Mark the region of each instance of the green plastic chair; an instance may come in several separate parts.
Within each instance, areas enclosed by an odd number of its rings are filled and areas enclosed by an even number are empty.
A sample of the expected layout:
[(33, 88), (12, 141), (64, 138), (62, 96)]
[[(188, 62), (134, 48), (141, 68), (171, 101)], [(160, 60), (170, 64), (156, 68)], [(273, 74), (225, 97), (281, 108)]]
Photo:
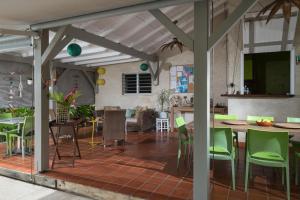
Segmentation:
[[(8, 137), (9, 133), (6, 131), (12, 130), (16, 128), (17, 127), (13, 125), (1, 124), (0, 122), (0, 136), (3, 136), (4, 138), (5, 144), (6, 142), (6, 152), (8, 155), (10, 147), (9, 144), (10, 144), (9, 141), (9, 135)], [(1, 113), (0, 115), (0, 119), (7, 119), (12, 118), (12, 113)]]
[(291, 117), (287, 117), (287, 122), (290, 123), (300, 123), (300, 118)]
[(247, 121), (255, 122), (258, 121), (263, 121), (261, 120), (268, 121), (274, 121), (274, 117), (268, 116), (247, 116)]
[(216, 160), (227, 160), (231, 161), (232, 177), (232, 185), (234, 191), (235, 189), (235, 160), (236, 156), (235, 152), (235, 148), (233, 144), (233, 140), (232, 129), (230, 128), (211, 128), (210, 131), (210, 146), (209, 150), (210, 154), (210, 158)]
[(248, 187), (249, 165), (254, 164), (264, 166), (282, 168), (282, 181), (284, 184), (284, 170), (285, 170), (287, 190), (287, 196), (288, 200), (290, 199), (290, 189), (289, 166), (289, 137), (288, 132), (274, 132), (264, 131), (249, 129), (247, 133), (246, 148), (246, 161), (245, 184), (245, 192), (247, 192)]
[(229, 115), (219, 114), (215, 114), (214, 117), (215, 120), (236, 120), (239, 118), (235, 115)]
[(295, 141), (291, 140), (292, 147), (294, 154), (294, 162), (295, 170), (294, 168), (295, 172), (295, 185), (299, 185), (299, 167), (300, 151), (299, 153), (300, 147), (300, 141)]
[(184, 157), (188, 156), (187, 155), (187, 150), (189, 150), (188, 158), (190, 155), (191, 147), (193, 143), (193, 137), (189, 135), (187, 130), (186, 127), (186, 123), (183, 117), (179, 117), (175, 119), (178, 130), (178, 140), (179, 138), (178, 145), (177, 162), (177, 169), (178, 169), (182, 153), (182, 147), (184, 150)]
[[(236, 120), (239, 118), (235, 115), (229, 115), (219, 114), (215, 114), (214, 117), (215, 120)], [(238, 152), (237, 150), (237, 154), (239, 154), (239, 145), (238, 134), (237, 132), (233, 132), (234, 136), (233, 139), (236, 145)]]
[[(16, 129), (14, 130), (9, 131), (9, 136), (10, 146), (12, 146), (12, 142), (14, 142), (16, 138), (21, 138), (22, 157), (23, 159), (25, 156), (25, 148), (28, 147), (30, 148), (32, 146), (31, 141), (34, 128), (34, 117), (32, 116), (29, 116), (25, 117), (23, 126), (22, 126), (21, 130)], [(10, 148), (10, 154), (12, 153)]]
[[(299, 185), (299, 165), (300, 153), (299, 149), (300, 151), (300, 142), (295, 141), (291, 140), (290, 141), (291, 145), (292, 143), (292, 147), (294, 154), (294, 162), (295, 170), (294, 168), (295, 172), (295, 184), (298, 185)], [(287, 117), (287, 122), (290, 123), (300, 123), (300, 118), (291, 117)]]

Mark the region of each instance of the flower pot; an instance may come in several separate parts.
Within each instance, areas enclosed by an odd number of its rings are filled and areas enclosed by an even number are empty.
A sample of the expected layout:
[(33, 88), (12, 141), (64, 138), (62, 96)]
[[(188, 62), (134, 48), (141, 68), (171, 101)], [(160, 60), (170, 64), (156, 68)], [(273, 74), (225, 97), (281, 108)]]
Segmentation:
[(57, 123), (61, 123), (62, 124), (67, 122), (70, 118), (69, 111), (69, 107), (59, 104), (56, 104), (56, 121)]
[(168, 116), (167, 112), (160, 112), (160, 116), (159, 114), (160, 118), (168, 118)]

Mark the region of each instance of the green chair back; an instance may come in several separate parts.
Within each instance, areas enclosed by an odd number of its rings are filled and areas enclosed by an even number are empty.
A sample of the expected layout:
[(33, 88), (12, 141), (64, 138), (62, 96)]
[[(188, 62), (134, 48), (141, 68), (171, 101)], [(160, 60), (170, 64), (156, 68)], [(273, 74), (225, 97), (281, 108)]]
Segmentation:
[[(1, 124), (0, 122), (0, 131), (3, 131), (15, 129), (17, 126), (13, 125), (5, 124)], [(12, 113), (1, 113), (0, 115), (0, 119), (8, 119), (13, 117)]]
[(275, 153), (281, 155), (284, 159), (286, 161), (288, 160), (288, 156), (289, 140), (288, 132), (273, 132), (257, 130), (249, 129), (247, 135), (247, 152), (250, 156), (256, 153), (261, 152), (266, 152)]
[(175, 119), (177, 127), (180, 127), (186, 125), (186, 123), (183, 117), (179, 117)]
[(186, 127), (186, 123), (183, 117), (179, 117), (175, 119), (177, 127), (178, 127), (179, 134), (178, 135), (180, 142), (180, 143), (185, 140), (186, 140), (188, 135)]
[(233, 150), (233, 144), (232, 129), (230, 128), (211, 128), (210, 131), (210, 146), (215, 148), (213, 149), (217, 150), (214, 152), (225, 152), (227, 151), (230, 155)]
[(239, 118), (235, 115), (227, 115), (219, 114), (215, 114), (214, 117), (215, 120), (236, 120)]
[(247, 121), (254, 121), (252, 122), (259, 121), (263, 121), (261, 120), (268, 121), (274, 121), (274, 117), (268, 116), (247, 116)]
[(12, 113), (1, 113), (0, 115), (0, 119), (5, 119), (12, 118)]
[(287, 117), (287, 122), (290, 123), (300, 123), (300, 118), (291, 117)]
[(34, 129), (34, 117), (32, 116), (28, 116), (26, 117), (25, 118), (24, 123), (22, 127), (22, 132), (23, 136), (27, 136), (31, 134), (32, 134), (32, 133)]

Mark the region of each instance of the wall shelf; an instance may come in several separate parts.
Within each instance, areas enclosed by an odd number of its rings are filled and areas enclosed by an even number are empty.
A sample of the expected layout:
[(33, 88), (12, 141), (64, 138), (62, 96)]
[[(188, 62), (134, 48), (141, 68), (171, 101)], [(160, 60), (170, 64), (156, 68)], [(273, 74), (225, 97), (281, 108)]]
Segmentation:
[(223, 94), (220, 96), (224, 97), (235, 98), (249, 98), (247, 99), (256, 98), (267, 98), (271, 99), (280, 98), (291, 98), (295, 96), (296, 95), (271, 95), (255, 94), (247, 94), (243, 95), (239, 94)]

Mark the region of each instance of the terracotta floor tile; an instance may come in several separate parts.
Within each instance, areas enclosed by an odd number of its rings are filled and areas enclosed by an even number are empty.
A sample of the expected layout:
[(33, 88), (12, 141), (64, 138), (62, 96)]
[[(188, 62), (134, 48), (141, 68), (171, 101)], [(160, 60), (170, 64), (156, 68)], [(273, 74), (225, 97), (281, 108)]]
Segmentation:
[[(89, 138), (85, 138), (79, 139), (79, 144), (82, 156), (82, 159), (75, 160), (75, 168), (70, 167), (69, 159), (62, 160), (60, 165), (55, 165), (54, 170), (43, 174), (56, 178), (77, 183), (123, 193), (148, 199), (192, 200), (193, 177), (191, 172), (187, 170), (185, 165), (182, 161), (178, 170), (176, 169), (177, 143), (177, 138), (176, 134), (170, 134), (169, 138), (165, 135), (161, 137), (149, 132), (150, 133), (128, 133), (128, 137), (125, 148), (116, 146), (105, 148), (98, 146), (92, 149), (88, 144)], [(212, 161), (212, 170), (210, 170), (211, 182), (211, 199), (221, 200), (222, 199), (230, 200), (272, 199), (286, 199), (285, 189), (281, 184), (281, 171), (268, 168), (253, 166), (252, 169), (254, 179), (249, 181), (249, 192), (244, 194), (244, 150), (242, 147), (240, 151), (236, 175), (236, 192), (231, 189), (231, 172), (230, 163), (225, 161)], [(32, 156), (27, 156), (23, 159), (18, 155), (10, 157), (4, 157), (4, 151), (5, 145), (0, 144), (0, 167), (16, 170), (26, 173), (30, 173), (33, 161)], [(291, 172), (291, 200), (300, 199), (300, 186), (294, 186), (294, 176)], [(65, 153), (70, 153), (70, 145), (65, 145), (59, 149)], [(50, 159), (53, 159), (54, 147), (50, 138)], [(95, 139), (100, 141), (100, 136)], [(291, 170), (293, 165), (291, 162)]]

